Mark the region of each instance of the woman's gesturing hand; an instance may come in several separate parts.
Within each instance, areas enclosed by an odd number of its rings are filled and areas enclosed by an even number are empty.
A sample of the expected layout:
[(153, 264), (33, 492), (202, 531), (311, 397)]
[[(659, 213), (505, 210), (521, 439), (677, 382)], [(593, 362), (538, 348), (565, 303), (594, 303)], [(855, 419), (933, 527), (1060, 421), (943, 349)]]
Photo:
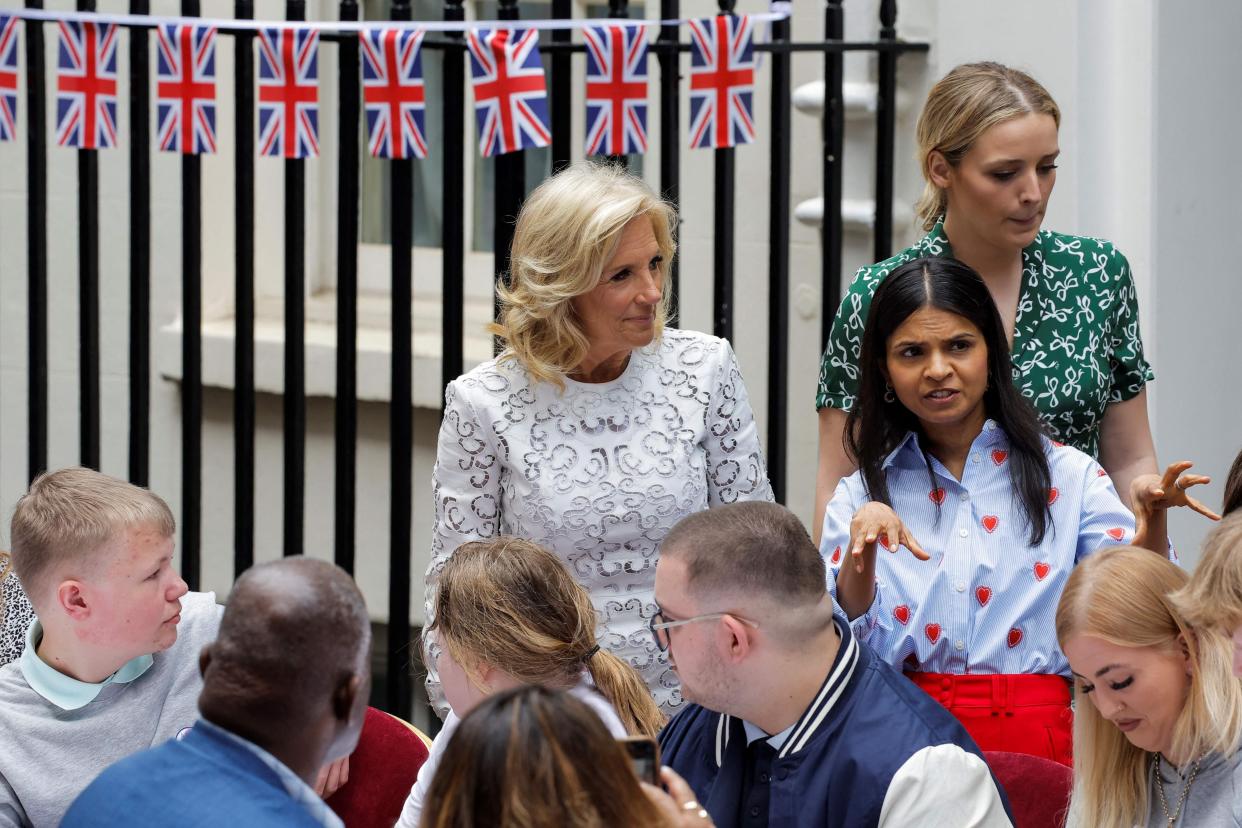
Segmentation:
[(855, 514), (850, 525), (850, 551), (856, 572), (863, 573), (866, 564), (873, 562), (877, 543), (894, 554), (900, 546), (905, 546), (917, 559), (926, 560), (930, 558), (891, 507), (881, 503), (869, 502), (861, 507)]
[(1194, 464), (1189, 461), (1179, 461), (1169, 465), (1162, 477), (1154, 474), (1139, 475), (1132, 480), (1130, 491), (1132, 508), (1135, 514), (1136, 524), (1134, 545), (1146, 546), (1154, 513), (1178, 506), (1188, 507), (1212, 520), (1220, 520), (1220, 516), (1196, 499), (1189, 496), (1186, 490), (1191, 486), (1209, 483), (1211, 477), (1195, 474), (1182, 474)]

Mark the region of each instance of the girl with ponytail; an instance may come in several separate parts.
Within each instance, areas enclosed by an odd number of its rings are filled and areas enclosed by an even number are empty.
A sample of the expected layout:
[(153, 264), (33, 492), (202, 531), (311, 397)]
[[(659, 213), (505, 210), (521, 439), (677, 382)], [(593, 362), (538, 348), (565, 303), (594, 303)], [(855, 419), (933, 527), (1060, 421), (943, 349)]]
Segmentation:
[(398, 827), (417, 828), (423, 802), (439, 760), (459, 722), (480, 701), (503, 690), (532, 685), (568, 691), (593, 710), (614, 737), (656, 735), (665, 720), (643, 680), (633, 668), (603, 648), (596, 641), (597, 616), (589, 596), (552, 553), (530, 541), (504, 536), (462, 545), (449, 558), (434, 588), (434, 620), (425, 632), (434, 632), (440, 679), (451, 710), (407, 801)]

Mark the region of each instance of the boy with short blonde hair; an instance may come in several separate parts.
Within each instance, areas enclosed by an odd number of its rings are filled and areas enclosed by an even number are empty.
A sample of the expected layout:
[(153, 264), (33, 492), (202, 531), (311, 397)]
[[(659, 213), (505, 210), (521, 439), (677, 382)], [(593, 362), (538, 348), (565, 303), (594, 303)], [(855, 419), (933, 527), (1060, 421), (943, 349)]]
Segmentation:
[(1201, 558), (1188, 583), (1170, 596), (1176, 608), (1192, 627), (1201, 630), (1216, 630), (1232, 636), (1234, 645), (1234, 673), (1242, 678), (1242, 510), (1237, 510), (1225, 516), (1206, 539)]
[(69, 468), (40, 476), (16, 505), (10, 532), (14, 568), (35, 610), (21, 659), (0, 669), (0, 731), (4, 734), (0, 760), (0, 825), (57, 825), (73, 799), (98, 773), (118, 759), (177, 735), (197, 719), (196, 700), (202, 685), (197, 666), (200, 650), (215, 638), (222, 611), (211, 594), (191, 593), (172, 565), (175, 522), (166, 502), (150, 491), (86, 468)]

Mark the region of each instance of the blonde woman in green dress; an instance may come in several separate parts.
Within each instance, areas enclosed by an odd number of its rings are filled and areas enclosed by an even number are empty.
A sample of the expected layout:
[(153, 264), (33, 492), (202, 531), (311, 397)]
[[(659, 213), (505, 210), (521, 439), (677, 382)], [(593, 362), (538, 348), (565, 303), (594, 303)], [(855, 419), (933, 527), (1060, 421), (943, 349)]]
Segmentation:
[(915, 246), (858, 272), (837, 311), (821, 367), (816, 403), (819, 414), (819, 452), (815, 528), (817, 541), (823, 513), (839, 481), (857, 468), (843, 445), (843, 429), (857, 390), (862, 333), (873, 292), (891, 271), (913, 258), (952, 255), (980, 273), (997, 305), (1010, 342), (1015, 385), (1032, 401), (1051, 437), (1097, 458), (1128, 505), (1138, 488), (1158, 489), (1157, 460), (1148, 419), (1145, 386), (1155, 376), (1144, 358), (1134, 284), (1127, 259), (1108, 241), (1053, 232), (1040, 228), (1056, 179), (1060, 111), (1048, 92), (1029, 75), (993, 62), (957, 66), (931, 89), (916, 130), (926, 188), (915, 210), (926, 234)]

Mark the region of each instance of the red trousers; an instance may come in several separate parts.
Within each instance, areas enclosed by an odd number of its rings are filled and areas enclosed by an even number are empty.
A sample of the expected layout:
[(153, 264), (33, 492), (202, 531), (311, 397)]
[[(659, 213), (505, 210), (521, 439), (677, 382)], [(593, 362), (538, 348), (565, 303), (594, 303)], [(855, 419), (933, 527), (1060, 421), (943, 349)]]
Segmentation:
[(1066, 679), (1055, 675), (963, 675), (908, 672), (907, 677), (953, 714), (962, 724), (981, 749), (1031, 754), (1072, 766), (1072, 720), (1070, 687)]

